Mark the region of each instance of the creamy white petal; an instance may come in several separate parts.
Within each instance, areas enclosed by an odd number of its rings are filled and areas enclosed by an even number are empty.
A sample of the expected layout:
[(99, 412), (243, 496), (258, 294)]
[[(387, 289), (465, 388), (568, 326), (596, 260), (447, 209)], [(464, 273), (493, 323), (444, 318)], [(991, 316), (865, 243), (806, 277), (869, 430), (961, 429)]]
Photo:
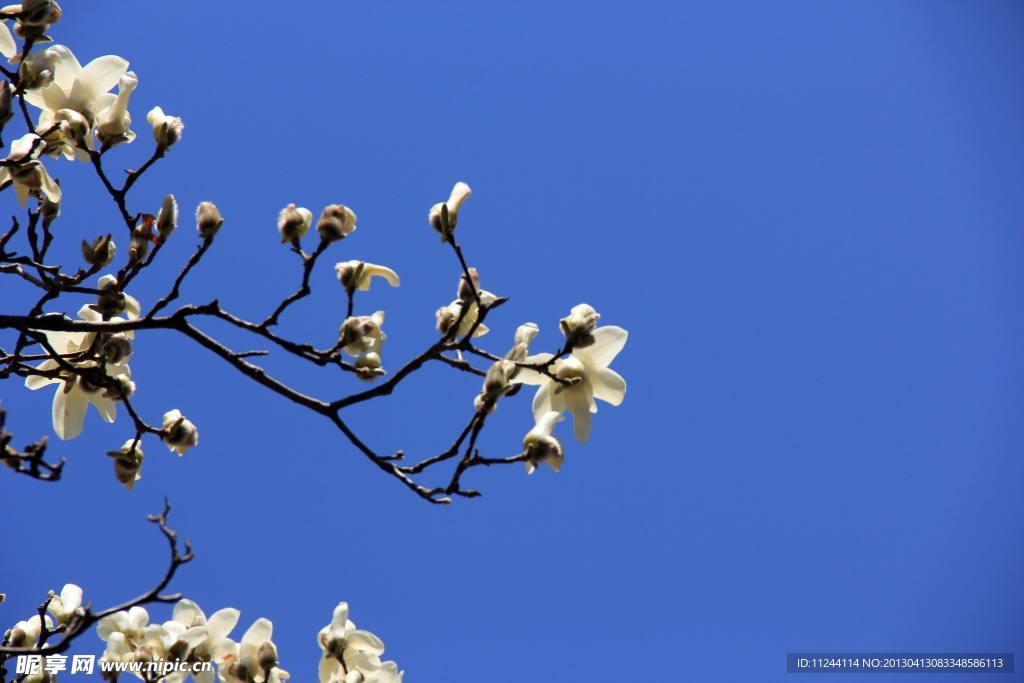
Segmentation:
[(219, 640), (227, 636), (237, 623), (240, 615), (239, 609), (231, 608), (224, 608), (212, 614), (207, 622), (207, 629), (212, 639)]
[(52, 417), (54, 431), (60, 439), (67, 440), (77, 437), (82, 431), (86, 409), (89, 403), (83, 392), (76, 387), (69, 392), (62, 389), (56, 393), (52, 406)]
[(127, 60), (115, 55), (105, 55), (97, 58), (88, 63), (79, 75), (78, 80), (87, 86), (91, 92), (97, 94), (107, 92), (117, 85), (121, 76), (127, 71), (129, 64)]
[(0, 23), (0, 53), (5, 57), (9, 58), (17, 54), (18, 50), (12, 34), (5, 23)]
[(128, 611), (128, 628), (133, 631), (140, 631), (149, 623), (149, 617), (148, 613), (143, 607), (135, 606)]
[(595, 341), (591, 346), (573, 351), (573, 355), (596, 367), (608, 367), (624, 346), (628, 337), (628, 332), (623, 328), (616, 326), (603, 326), (594, 330), (593, 335)]
[[(514, 384), (541, 385), (551, 379), (537, 371), (529, 368), (520, 367), (517, 372), (515, 377), (509, 381)], [(553, 354), (547, 353), (539, 353), (528, 357), (522, 363), (537, 365), (548, 362), (553, 356)]]
[(107, 397), (100, 391), (85, 395), (89, 401), (94, 405), (104, 421), (112, 424), (116, 419), (116, 402)]
[[(62, 383), (62, 380), (49, 378), (36, 375), (31, 375), (25, 379), (25, 386), (32, 391), (54, 383)], [(36, 366), (36, 370), (47, 371), (55, 369), (60, 366), (56, 361), (49, 359)]]
[(600, 368), (589, 377), (594, 397), (615, 406), (620, 405), (625, 397), (626, 389), (626, 382), (619, 374), (609, 368)]
[(329, 683), (340, 670), (340, 662), (333, 658), (325, 655), (320, 660), (318, 671), (318, 675), (320, 683)]
[(577, 389), (561, 392), (568, 410), (573, 415), (573, 434), (580, 443), (584, 443), (588, 440), (591, 430), (592, 416), (589, 409), (589, 399), (584, 391)]
[(79, 586), (72, 584), (66, 584), (62, 589), (60, 595), (62, 609), (67, 613), (72, 612), (82, 605), (83, 591)]
[(549, 381), (540, 387), (534, 397), (532, 405), (532, 409), (535, 421), (540, 419), (544, 414), (552, 411), (562, 413), (566, 408), (565, 399), (564, 397), (565, 391), (555, 393), (556, 384), (552, 381)]
[(272, 624), (267, 618), (259, 618), (252, 624), (242, 637), (241, 644), (246, 645), (258, 645), (271, 639), (272, 635)]
[(356, 630), (346, 635), (346, 641), (350, 647), (377, 655), (384, 653), (384, 644), (376, 635), (368, 631), (362, 630)]
[(193, 624), (206, 624), (205, 616), (202, 611), (193, 600), (183, 599), (177, 602), (173, 609), (172, 616), (173, 620), (190, 628)]
[(68, 47), (61, 45), (55, 45), (47, 49), (57, 56), (54, 63), (54, 84), (58, 85), (65, 93), (70, 93), (75, 81), (79, 76), (82, 70), (81, 66), (77, 59)]
[(120, 611), (99, 620), (97, 624), (97, 634), (103, 640), (108, 640), (113, 633), (125, 631), (128, 627), (128, 616), (126, 612)]

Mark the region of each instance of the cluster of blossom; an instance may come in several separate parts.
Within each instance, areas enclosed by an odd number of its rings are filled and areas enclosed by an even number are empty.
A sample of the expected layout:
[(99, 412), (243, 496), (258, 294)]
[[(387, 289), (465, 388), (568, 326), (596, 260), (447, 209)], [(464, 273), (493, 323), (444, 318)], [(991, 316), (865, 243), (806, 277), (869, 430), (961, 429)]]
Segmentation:
[[(96, 622), (97, 636), (107, 643), (99, 662), (105, 675), (117, 679), (118, 664), (145, 664), (151, 670), (172, 671), (160, 679), (166, 683), (181, 683), (190, 675), (199, 683), (282, 683), (291, 675), (279, 666), (277, 648), (273, 641), (273, 623), (265, 618), (256, 619), (237, 642), (229, 637), (239, 621), (240, 611), (233, 608), (222, 608), (208, 617), (194, 601), (183, 599), (175, 604), (170, 621), (151, 623), (148, 611), (139, 605), (104, 616)], [(348, 619), (349, 607), (342, 601), (334, 609), (331, 622), (318, 633), (317, 641), (323, 653), (318, 667), (320, 683), (401, 683), (403, 676), (394, 661), (381, 661), (385, 645), (375, 634), (358, 628)], [(82, 588), (68, 583), (57, 596), (51, 592), (44, 620), (37, 615), (16, 624), (4, 634), (6, 644), (13, 647), (35, 648), (44, 626), (48, 631), (68, 626), (71, 621), (85, 617)], [(23, 683), (55, 683), (55, 675), (42, 670), (25, 678)], [(170, 662), (177, 666), (154, 666)], [(209, 667), (196, 665), (210, 663)]]

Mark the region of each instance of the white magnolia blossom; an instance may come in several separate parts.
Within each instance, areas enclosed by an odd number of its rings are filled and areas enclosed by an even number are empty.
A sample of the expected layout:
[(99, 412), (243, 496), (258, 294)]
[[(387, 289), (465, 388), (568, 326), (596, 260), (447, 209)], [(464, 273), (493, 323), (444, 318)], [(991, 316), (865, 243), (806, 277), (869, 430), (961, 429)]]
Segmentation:
[[(585, 442), (589, 437), (591, 429), (591, 413), (597, 412), (596, 398), (615, 406), (620, 405), (626, 393), (626, 382), (622, 377), (608, 367), (624, 346), (628, 337), (627, 331), (617, 326), (606, 326), (592, 330), (593, 342), (585, 348), (574, 348), (570, 356), (554, 361), (549, 370), (561, 383), (534, 369), (522, 367), (511, 382), (540, 386), (533, 400), (534, 419), (538, 421), (549, 411), (562, 412), (567, 410), (573, 415), (573, 432), (578, 441)], [(543, 365), (552, 359), (552, 354), (542, 353), (528, 357), (524, 362), (533, 365)]]
[(340, 204), (331, 204), (324, 208), (318, 221), (317, 227), (322, 239), (327, 242), (333, 242), (342, 239), (356, 230), (357, 215), (348, 207)]
[[(436, 328), (443, 334), (448, 333), (462, 314), (463, 305), (468, 308), (463, 318), (454, 336), (463, 336), (469, 333), (478, 320), (479, 314), (479, 308), (475, 299), (470, 299), (467, 303), (457, 298), (447, 306), (438, 309), (436, 316)], [(499, 297), (485, 290), (479, 290), (478, 294), (481, 302), (484, 306), (491, 306)], [(474, 338), (482, 336), (489, 332), (489, 328), (481, 322), (476, 328), (473, 334)]]
[[(447, 201), (435, 204), (429, 211), (428, 218), (432, 227), (441, 234), (442, 240), (448, 239), (449, 233), (455, 229), (458, 217), (458, 213), (463, 203), (471, 194), (471, 189), (465, 182), (459, 181), (454, 186)], [(444, 216), (444, 208), (447, 213), (447, 225), (443, 224)]]
[(8, 644), (13, 647), (27, 647), (33, 645), (39, 637), (44, 623), (48, 630), (53, 628), (53, 622), (47, 614), (43, 621), (38, 614), (26, 620), (17, 622), (12, 628)]
[(40, 160), (45, 148), (45, 144), (41, 137), (29, 132), (12, 143), (10, 153), (4, 160), (5, 165), (0, 170), (0, 186), (12, 182), (20, 206), (25, 206), (29, 195), (40, 190), (52, 203), (59, 203), (62, 197), (61, 188), (52, 178)]
[(403, 678), (394, 661), (383, 662), (379, 659), (385, 648), (383, 642), (371, 632), (359, 629), (348, 617), (349, 609), (347, 602), (340, 602), (333, 611), (331, 623), (323, 628), (317, 636), (317, 641), (322, 650), (319, 668), (319, 683), (399, 683)]
[(184, 124), (181, 117), (166, 115), (160, 106), (156, 106), (147, 113), (147, 121), (152, 127), (154, 140), (161, 147), (168, 148), (174, 145), (180, 140), (184, 128)]
[[(26, 378), (25, 386), (32, 391), (53, 384), (58, 385), (52, 405), (52, 418), (54, 431), (61, 440), (72, 439), (81, 433), (87, 408), (91, 403), (105, 421), (111, 423), (116, 420), (116, 404), (119, 398), (110, 391), (94, 386), (86, 380), (69, 372), (62, 371), (55, 377), (32, 375)], [(80, 353), (92, 347), (96, 334), (91, 332), (61, 332), (49, 331), (45, 333), (49, 345), (62, 356)], [(125, 393), (130, 393), (133, 388), (130, 369), (126, 363), (120, 364), (107, 363), (104, 367), (106, 375), (118, 382)], [(104, 317), (90, 306), (84, 306), (78, 311), (79, 319), (99, 323)], [(55, 371), (63, 368), (59, 362), (51, 358), (44, 361), (34, 369), (41, 372)], [(78, 361), (66, 358), (65, 363), (77, 368), (98, 367), (95, 360)]]
[(110, 55), (99, 57), (82, 67), (70, 49), (62, 45), (54, 45), (45, 50), (45, 56), (40, 59), (42, 64), (51, 65), (52, 81), (44, 86), (28, 90), (24, 96), (29, 103), (43, 110), (39, 123), (39, 128), (46, 128), (53, 120), (53, 114), (62, 109), (71, 109), (80, 113), (93, 125), (99, 122), (100, 115), (115, 104), (117, 97), (109, 91), (119, 83), (128, 70), (128, 62), (121, 57)]
[[(198, 642), (202, 639), (201, 629), (187, 634), (184, 629), (169, 630), (162, 625), (149, 623), (149, 614), (142, 606), (134, 606), (126, 611), (122, 610), (99, 620), (97, 627), (97, 635), (108, 644), (100, 659), (101, 663), (128, 662), (151, 662), (171, 659), (170, 654), (186, 656), (191, 642)], [(134, 672), (139, 679), (144, 677), (138, 672)], [(180, 646), (179, 641), (185, 644)]]
[(594, 308), (587, 304), (580, 304), (570, 309), (570, 315), (560, 320), (560, 327), (567, 340), (576, 348), (581, 348), (589, 345), (594, 342), (592, 334), (601, 316)]
[(170, 451), (176, 452), (181, 456), (190, 448), (197, 446), (198, 442), (198, 430), (192, 422), (183, 416), (180, 410), (174, 409), (164, 414), (162, 427), (164, 431), (162, 438)]
[(280, 234), (282, 243), (292, 242), (300, 239), (305, 236), (311, 225), (313, 218), (312, 212), (308, 209), (303, 207), (297, 207), (293, 202), (281, 210), (279, 214), (277, 227)]
[(64, 585), (59, 595), (55, 595), (50, 599), (47, 609), (54, 617), (59, 625), (67, 624), (73, 614), (82, 606), (83, 592), (82, 588), (74, 584), (69, 583)]
[[(277, 683), (288, 678), (290, 673), (277, 667), (277, 650), (272, 641), (273, 623), (264, 617), (255, 621), (245, 633), (239, 643), (229, 652), (223, 656), (218, 672), (221, 680), (230, 683)], [(264, 674), (269, 668), (269, 675)]]
[[(212, 614), (208, 619), (196, 603), (190, 600), (182, 599), (175, 605), (171, 620), (162, 624), (169, 633), (178, 634), (179, 639), (187, 643), (189, 648), (189, 655), (183, 658), (191, 662), (214, 662), (219, 665), (234, 657), (237, 651), (237, 645), (227, 637), (237, 624), (240, 614), (238, 610), (233, 608), (224, 608)], [(193, 674), (196, 683), (213, 683), (216, 675), (212, 669), (208, 671), (198, 671)], [(176, 672), (167, 678), (167, 683), (185, 679), (185, 672)], [(186, 638), (181, 637), (188, 634)]]
[(372, 278), (377, 277), (384, 279), (391, 287), (399, 287), (400, 279), (397, 273), (391, 269), (384, 266), (356, 260), (345, 261), (335, 264), (335, 271), (340, 283), (348, 291), (369, 291)]

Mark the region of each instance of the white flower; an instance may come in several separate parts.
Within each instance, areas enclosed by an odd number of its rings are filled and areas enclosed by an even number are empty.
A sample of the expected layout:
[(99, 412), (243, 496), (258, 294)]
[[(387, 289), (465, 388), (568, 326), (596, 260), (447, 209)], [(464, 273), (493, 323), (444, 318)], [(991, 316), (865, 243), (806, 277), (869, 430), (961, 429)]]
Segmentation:
[[(536, 421), (550, 411), (561, 412), (567, 410), (573, 415), (573, 434), (582, 443), (588, 439), (591, 429), (591, 413), (597, 412), (596, 398), (615, 406), (619, 405), (625, 397), (626, 383), (622, 377), (608, 367), (625, 345), (628, 335), (627, 331), (617, 326), (606, 326), (593, 330), (593, 342), (585, 348), (574, 348), (571, 355), (552, 363), (550, 372), (563, 381), (559, 382), (533, 369), (521, 367), (513, 382), (540, 386), (533, 400), (533, 412)], [(527, 358), (524, 362), (531, 365), (545, 364), (552, 358), (552, 354), (542, 353)]]
[(336, 274), (343, 287), (348, 291), (369, 291), (372, 278), (377, 277), (383, 278), (393, 287), (398, 287), (401, 282), (396, 272), (387, 267), (357, 260), (352, 260), (345, 262), (340, 262), (335, 265)]
[[(232, 608), (225, 608), (217, 611), (208, 618), (193, 600), (180, 600), (175, 606), (172, 615), (172, 620), (164, 623), (164, 628), (188, 646), (189, 653), (187, 659), (192, 662), (204, 662), (213, 661), (222, 663), (236, 656), (238, 645), (226, 637), (238, 622), (239, 610)], [(193, 673), (196, 683), (214, 683), (215, 673), (211, 670)], [(182, 681), (185, 675), (178, 676)], [(174, 680), (173, 675), (168, 680)]]
[(53, 623), (49, 616), (45, 616), (45, 620), (41, 621), (38, 614), (31, 617), (27, 620), (17, 622), (11, 630), (10, 640), (8, 644), (13, 647), (26, 647), (34, 645), (40, 634), (44, 622), (48, 630), (53, 628)]
[(123, 610), (102, 618), (97, 622), (97, 635), (102, 640), (107, 641), (116, 633), (120, 633), (130, 639), (141, 639), (144, 635), (149, 622), (149, 615), (145, 608), (138, 606), (133, 606), (128, 611)]
[(175, 409), (163, 414), (163, 432), (162, 439), (171, 451), (176, 451), (179, 455), (183, 455), (187, 449), (198, 445), (198, 430), (192, 422), (183, 416), (180, 410)]
[[(447, 306), (439, 309), (436, 314), (436, 328), (443, 334), (448, 334), (454, 324), (462, 313), (463, 305), (468, 307), (454, 336), (465, 336), (476, 322), (479, 316), (479, 308), (475, 299), (471, 299), (466, 304), (462, 300), (456, 299)], [(489, 306), (497, 300), (497, 296), (485, 290), (479, 290), (478, 294), (481, 302), (485, 306)], [(482, 336), (488, 333), (489, 329), (485, 324), (481, 323), (476, 328), (473, 335), (474, 338)]]
[(594, 340), (592, 334), (601, 316), (594, 308), (587, 304), (579, 304), (571, 309), (570, 315), (560, 320), (560, 327), (564, 335), (574, 348), (582, 348), (591, 344)]
[(217, 234), (223, 223), (223, 218), (218, 208), (214, 203), (207, 201), (203, 201), (197, 206), (196, 217), (198, 234), (205, 239), (211, 239)]
[(110, 55), (99, 57), (82, 67), (70, 49), (62, 45), (54, 45), (46, 49), (46, 62), (52, 64), (53, 80), (47, 86), (26, 91), (26, 101), (43, 110), (38, 127), (45, 128), (52, 122), (52, 115), (60, 109), (72, 109), (79, 112), (91, 123), (95, 124), (100, 114), (112, 106), (117, 98), (110, 91), (127, 72), (128, 62), (121, 57)]
[(294, 203), (290, 203), (280, 211), (277, 225), (281, 238), (282, 243), (293, 242), (298, 240), (305, 236), (309, 229), (313, 218), (311, 211), (303, 207), (297, 207)]
[(554, 411), (549, 411), (540, 416), (537, 420), (534, 428), (530, 430), (524, 438), (523, 444), (528, 457), (524, 463), (528, 474), (532, 474), (541, 463), (546, 462), (555, 472), (559, 472), (564, 459), (563, 448), (559, 440), (551, 435), (556, 423), (565, 419), (561, 413)]
[(222, 678), (232, 683), (246, 683), (250, 680), (261, 683), (265, 680), (264, 669), (271, 668), (268, 683), (288, 677), (288, 673), (276, 667), (276, 648), (272, 641), (273, 623), (265, 618), (260, 618), (253, 623), (243, 636), (235, 651), (226, 655), (223, 659), (219, 671)]
[[(111, 424), (116, 418), (116, 404), (118, 399), (112, 396), (110, 392), (93, 385), (83, 378), (62, 370), (56, 377), (32, 375), (26, 378), (25, 386), (32, 391), (53, 384), (58, 385), (52, 406), (52, 418), (54, 431), (61, 440), (71, 439), (81, 434), (88, 405), (94, 405), (102, 418)], [(59, 354), (64, 355), (80, 353), (90, 348), (95, 338), (95, 332), (56, 332), (50, 331), (45, 333), (49, 345)], [(106, 375), (119, 382), (124, 389), (130, 389), (130, 368), (126, 365), (105, 364)], [(78, 311), (81, 319), (93, 322), (102, 321), (102, 315), (87, 305)], [(54, 359), (47, 359), (34, 369), (43, 372), (61, 370), (61, 365)], [(97, 368), (97, 360), (78, 361), (65, 359), (68, 364), (78, 368)]]
[[(103, 313), (114, 316), (124, 313), (128, 320), (137, 320), (141, 312), (141, 306), (137, 299), (117, 288), (118, 278), (110, 273), (99, 278), (98, 287), (101, 293), (96, 306)], [(134, 332), (130, 330), (124, 333), (130, 338), (134, 338)]]
[(356, 230), (356, 224), (357, 216), (351, 209), (344, 205), (338, 204), (332, 204), (324, 208), (318, 222), (317, 227), (323, 241), (332, 242), (342, 239)]
[(371, 316), (355, 316), (347, 318), (341, 326), (339, 334), (339, 342), (342, 346), (342, 350), (349, 355), (358, 356), (368, 351), (379, 351), (383, 341), (387, 338), (381, 329), (384, 322), (384, 311), (377, 311)]
[(154, 139), (157, 144), (164, 148), (170, 148), (180, 140), (184, 126), (182, 119), (179, 117), (166, 115), (160, 106), (156, 106), (147, 113), (147, 121), (152, 126)]
[(10, 181), (13, 185), (20, 205), (24, 207), (30, 194), (40, 190), (51, 202), (59, 203), (62, 196), (61, 188), (50, 176), (45, 167), (39, 159), (45, 149), (45, 144), (41, 137), (29, 132), (12, 143), (10, 153), (4, 161), (5, 165), (0, 170), (0, 186)]
[(52, 613), (58, 624), (67, 624), (72, 615), (82, 606), (83, 591), (78, 585), (68, 583), (64, 585), (59, 596), (54, 596), (50, 601), (47, 608), (50, 613)]
[(129, 98), (138, 85), (138, 80), (134, 72), (128, 71), (121, 76), (118, 83), (118, 93), (114, 102), (107, 109), (100, 112), (97, 117), (97, 136), (104, 145), (108, 147), (123, 143), (131, 143), (137, 135), (130, 129), (131, 117), (127, 109)]
[[(333, 611), (331, 623), (323, 628), (317, 636), (317, 641), (323, 651), (318, 672), (320, 683), (338, 682), (349, 679), (344, 678), (339, 658), (344, 661), (346, 670), (350, 673), (356, 671), (362, 673), (364, 681), (378, 681), (382, 683), (402, 680), (393, 662), (382, 663), (379, 658), (385, 649), (382, 641), (371, 632), (357, 629), (356, 625), (348, 619), (349, 610), (347, 602), (340, 602)], [(387, 678), (393, 672), (395, 677)]]
[[(455, 184), (447, 201), (435, 204), (430, 210), (428, 216), (431, 226), (440, 233), (443, 241), (448, 239), (451, 233), (456, 227), (458, 216), (458, 212), (464, 202), (471, 194), (471, 189), (466, 183), (460, 181)], [(446, 213), (447, 223), (444, 222)]]

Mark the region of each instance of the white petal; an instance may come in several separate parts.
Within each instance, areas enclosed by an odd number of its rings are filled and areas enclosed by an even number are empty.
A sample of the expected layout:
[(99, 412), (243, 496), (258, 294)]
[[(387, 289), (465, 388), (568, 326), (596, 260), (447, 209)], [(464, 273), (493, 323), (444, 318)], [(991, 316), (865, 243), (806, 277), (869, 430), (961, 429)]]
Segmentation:
[(111, 90), (118, 83), (121, 76), (127, 71), (129, 63), (121, 57), (112, 55), (106, 55), (94, 59), (85, 66), (78, 78), (94, 94), (104, 93)]
[(272, 636), (272, 624), (267, 618), (259, 618), (252, 624), (242, 637), (241, 645), (258, 645), (270, 640)]
[[(36, 375), (31, 375), (25, 379), (25, 386), (32, 391), (54, 383), (62, 383), (62, 380), (49, 378)], [(59, 367), (59, 363), (51, 359), (43, 361), (40, 365), (36, 366), (36, 370), (47, 371)]]
[(231, 608), (224, 608), (212, 614), (207, 623), (207, 629), (212, 639), (219, 640), (226, 637), (236, 625), (240, 615), (239, 609)]
[(63, 45), (55, 45), (47, 49), (56, 54), (56, 59), (54, 63), (54, 83), (65, 93), (70, 93), (74, 83), (82, 71), (82, 67), (70, 49)]
[(626, 389), (626, 382), (619, 374), (608, 368), (600, 368), (589, 378), (593, 389), (593, 394), (595, 398), (606, 402), (614, 406), (620, 405), (625, 397)]
[(44, 166), (40, 166), (41, 180), (41, 188), (48, 199), (54, 203), (60, 203), (62, 196), (62, 192), (60, 187), (52, 178)]
[(328, 683), (340, 669), (340, 663), (335, 658), (324, 655), (319, 662), (318, 673), (320, 683)]
[(9, 29), (7, 28), (6, 23), (0, 23), (0, 53), (5, 57), (9, 58), (17, 54), (18, 50), (13, 37)]
[(139, 606), (131, 607), (128, 613), (128, 628), (133, 631), (140, 631), (149, 623), (149, 616), (147, 611), (143, 608)]
[(103, 640), (108, 640), (112, 634), (125, 631), (128, 627), (128, 617), (126, 611), (120, 611), (100, 619), (97, 625), (97, 634)]
[(208, 670), (201, 670), (192, 674), (196, 683), (215, 683), (215, 674), (212, 667)]
[(196, 603), (191, 600), (186, 599), (182, 599), (174, 606), (171, 619), (190, 628), (193, 624), (206, 624), (205, 616)]
[(589, 397), (579, 387), (561, 392), (564, 397), (566, 407), (573, 417), (573, 434), (580, 443), (584, 443), (588, 440), (591, 430), (592, 417), (589, 408)]
[(91, 394), (86, 395), (88, 400), (94, 405), (104, 421), (112, 423), (116, 420), (116, 402), (110, 398), (103, 395), (102, 391), (98, 391)]
[(628, 332), (623, 328), (616, 326), (604, 326), (594, 330), (593, 334), (595, 341), (591, 346), (573, 352), (574, 355), (596, 367), (608, 367), (625, 345), (628, 337)]
[(54, 431), (60, 439), (67, 440), (77, 437), (82, 431), (86, 409), (89, 403), (83, 392), (76, 387), (69, 392), (64, 391), (62, 386), (55, 396), (52, 406), (52, 417)]
[(547, 383), (541, 385), (534, 397), (532, 405), (532, 409), (535, 421), (539, 420), (547, 413), (553, 411), (560, 413), (565, 410), (564, 391), (555, 394), (556, 383), (550, 379)]
[(376, 635), (368, 631), (362, 630), (356, 630), (346, 636), (346, 641), (350, 646), (362, 651), (368, 652), (377, 655), (384, 653), (384, 644)]
[(65, 613), (71, 613), (82, 605), (83, 592), (81, 588), (74, 584), (66, 584), (61, 591), (60, 597), (63, 609)]
[[(517, 372), (515, 377), (509, 381), (515, 384), (540, 385), (551, 379), (537, 371), (532, 369), (520, 367)], [(526, 357), (522, 363), (537, 365), (545, 363), (553, 357), (553, 354), (547, 353), (541, 353)]]

